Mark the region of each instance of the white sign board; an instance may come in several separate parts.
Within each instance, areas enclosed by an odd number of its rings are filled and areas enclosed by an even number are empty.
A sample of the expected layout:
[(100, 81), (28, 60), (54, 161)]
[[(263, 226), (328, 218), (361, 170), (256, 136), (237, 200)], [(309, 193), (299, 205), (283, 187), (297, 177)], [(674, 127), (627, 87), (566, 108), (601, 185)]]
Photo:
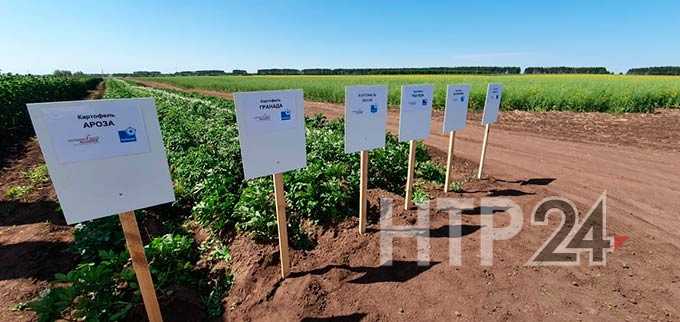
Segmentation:
[(27, 104), (29, 113), (38, 138), (49, 173), (67, 222), (71, 224), (174, 201), (174, 193), (153, 99), (97, 100)]
[(445, 112), (444, 111), (443, 133), (464, 129), (466, 125), (470, 89), (469, 85), (448, 85), (447, 88)]
[(432, 107), (433, 91), (432, 85), (402, 85), (400, 112), (399, 131), (399, 140), (403, 142), (411, 140), (417, 140), (424, 139), (429, 136), (430, 132)]
[(482, 120), (482, 124), (485, 125), (493, 123), (497, 121), (498, 115), (499, 110), (502, 97), (502, 85), (498, 84), (489, 84), (488, 86), (483, 115)]
[(385, 135), (387, 108), (387, 86), (347, 86), (345, 93), (345, 152), (350, 153), (384, 147), (385, 143)]
[(306, 166), (306, 157), (303, 90), (285, 90), (279, 91), (241, 92), (234, 94), (237, 121), (239, 129), (239, 139), (245, 178), (249, 179), (288, 171), (301, 168)]

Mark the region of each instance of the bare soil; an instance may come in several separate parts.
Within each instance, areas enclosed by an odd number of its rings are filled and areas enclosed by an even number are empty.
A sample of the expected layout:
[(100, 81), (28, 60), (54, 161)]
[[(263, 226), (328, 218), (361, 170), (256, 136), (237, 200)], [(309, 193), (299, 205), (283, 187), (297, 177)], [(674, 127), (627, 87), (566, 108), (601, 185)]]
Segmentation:
[[(33, 312), (20, 310), (21, 306), (34, 298), (49, 285), (48, 281), (53, 279), (54, 274), (67, 272), (74, 267), (76, 258), (67, 249), (73, 240), (73, 228), (67, 225), (59, 209), (56, 193), (49, 181), (35, 185), (31, 185), (24, 173), (44, 163), (38, 140), (34, 137), (8, 147), (0, 166), (0, 321), (33, 321), (38, 319)], [(17, 186), (32, 186), (29, 193), (17, 200), (5, 198), (7, 190)], [(98, 99), (104, 94), (104, 82), (88, 94), (87, 99)]]

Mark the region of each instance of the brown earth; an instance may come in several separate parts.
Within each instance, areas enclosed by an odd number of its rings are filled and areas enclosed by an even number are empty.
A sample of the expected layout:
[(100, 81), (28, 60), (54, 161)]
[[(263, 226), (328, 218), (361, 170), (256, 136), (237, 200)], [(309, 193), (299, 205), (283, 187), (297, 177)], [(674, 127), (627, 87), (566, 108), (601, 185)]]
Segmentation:
[[(49, 285), (48, 281), (53, 279), (54, 274), (66, 272), (73, 268), (76, 259), (67, 249), (73, 240), (73, 228), (66, 225), (65, 220), (59, 209), (56, 194), (50, 181), (32, 185), (26, 176), (26, 172), (44, 163), (41, 151), (37, 139), (31, 138), (8, 148), (8, 153), (1, 164), (0, 189), (0, 321), (33, 321), (38, 319), (33, 312), (21, 310), (22, 305), (34, 298)], [(6, 198), (7, 189), (17, 186), (32, 186), (30, 192), (18, 200)], [(87, 99), (99, 99), (104, 93), (104, 82), (88, 94)]]
[[(394, 248), (395, 266), (381, 266), (379, 262), (379, 227), (377, 223), (377, 198), (391, 195), (395, 201), (395, 224), (414, 224), (415, 211), (400, 211), (401, 196), (371, 189), (370, 201), (372, 208), (370, 233), (358, 235), (354, 219), (320, 233), (318, 246), (312, 251), (294, 250), (291, 276), (283, 281), (278, 276), (278, 257), (275, 245), (258, 245), (246, 238), (238, 238), (232, 245), (235, 285), (226, 301), (227, 308), (226, 321), (276, 321), (293, 320), (316, 321), (394, 321), (470, 320), (518, 321), (533, 320), (586, 321), (680, 321), (680, 262), (680, 224), (676, 218), (680, 209), (680, 168), (678, 148), (680, 141), (680, 111), (660, 110), (653, 114), (621, 114), (551, 112), (543, 113), (505, 112), (491, 130), (486, 171), (494, 177), (479, 181), (473, 180), (466, 183), (462, 194), (451, 193), (446, 196), (474, 198), (478, 206), (479, 198), (489, 196), (508, 196), (523, 209), (524, 223), (521, 233), (509, 240), (494, 242), (494, 266), (480, 266), (479, 211), (463, 214), (462, 237), (447, 234), (448, 216), (433, 211), (430, 224), (431, 265), (417, 267), (415, 239), (396, 239)], [(577, 267), (530, 267), (525, 265), (532, 255), (551, 235), (560, 223), (554, 215), (547, 226), (530, 225), (531, 210), (546, 196), (561, 196), (573, 200), (581, 212), (585, 212), (605, 190), (607, 194), (608, 235), (628, 236), (628, 242), (608, 255), (607, 266), (588, 266), (586, 258)], [(457, 134), (455, 150), (460, 178), (469, 177), (474, 171), (475, 162), (479, 157), (483, 129), (479, 124), (479, 113), (471, 113), (467, 128)], [(442, 112), (435, 112), (431, 137), (425, 141), (433, 150), (446, 151), (448, 137), (440, 133)], [(305, 101), (306, 113), (323, 113), (332, 118), (343, 115), (342, 105)], [(449, 266), (448, 243), (457, 240), (462, 242), (463, 266)], [(389, 131), (397, 132), (399, 111), (391, 109), (388, 121)], [(508, 224), (508, 215), (500, 212), (494, 214), (495, 227)], [(193, 89), (185, 91), (230, 98), (228, 93)], [(182, 90), (171, 85), (143, 82), (147, 85)], [(442, 195), (429, 190), (431, 199)]]

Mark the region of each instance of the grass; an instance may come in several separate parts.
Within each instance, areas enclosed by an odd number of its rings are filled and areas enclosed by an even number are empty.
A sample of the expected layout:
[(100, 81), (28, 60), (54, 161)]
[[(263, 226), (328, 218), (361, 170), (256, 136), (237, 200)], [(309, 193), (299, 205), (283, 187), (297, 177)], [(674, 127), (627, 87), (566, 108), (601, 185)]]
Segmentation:
[(532, 111), (559, 111), (636, 112), (650, 112), (659, 107), (680, 107), (680, 77), (670, 76), (577, 75), (382, 75), (352, 76), (295, 76), (197, 76), (141, 78), (148, 80), (164, 82), (186, 88), (198, 88), (230, 92), (245, 91), (302, 88), (308, 100), (342, 103), (344, 99), (344, 86), (355, 84), (385, 84), (389, 86), (389, 101), (391, 105), (399, 105), (400, 85), (406, 84), (429, 83), (435, 86), (434, 103), (435, 107), (440, 108), (444, 105), (446, 84), (466, 83), (471, 85), (471, 109), (478, 110), (482, 109), (487, 83), (496, 82), (504, 84), (503, 109), (514, 109)]

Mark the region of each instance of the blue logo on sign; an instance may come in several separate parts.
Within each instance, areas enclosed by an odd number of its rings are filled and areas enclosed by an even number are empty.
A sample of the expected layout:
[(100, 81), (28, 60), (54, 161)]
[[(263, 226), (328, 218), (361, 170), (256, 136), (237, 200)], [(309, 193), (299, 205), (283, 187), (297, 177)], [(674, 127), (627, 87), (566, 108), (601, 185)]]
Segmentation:
[(427, 105), (428, 101), (427, 99), (422, 99), (422, 105), (425, 106)]
[(131, 127), (126, 128), (128, 129), (120, 130), (118, 131), (119, 139), (121, 143), (124, 143), (133, 142), (137, 141), (136, 134), (136, 129)]
[(376, 113), (378, 112), (378, 108), (377, 104), (372, 104), (370, 107), (370, 112), (372, 113)]
[(281, 118), (281, 120), (290, 120), (291, 118), (291, 114), (290, 110), (285, 110), (280, 112)]
[(499, 97), (499, 95), (495, 95), (497, 96), (494, 98), (498, 99)]
[(461, 102), (464, 102), (465, 101), (465, 97), (463, 96), (461, 96)]

